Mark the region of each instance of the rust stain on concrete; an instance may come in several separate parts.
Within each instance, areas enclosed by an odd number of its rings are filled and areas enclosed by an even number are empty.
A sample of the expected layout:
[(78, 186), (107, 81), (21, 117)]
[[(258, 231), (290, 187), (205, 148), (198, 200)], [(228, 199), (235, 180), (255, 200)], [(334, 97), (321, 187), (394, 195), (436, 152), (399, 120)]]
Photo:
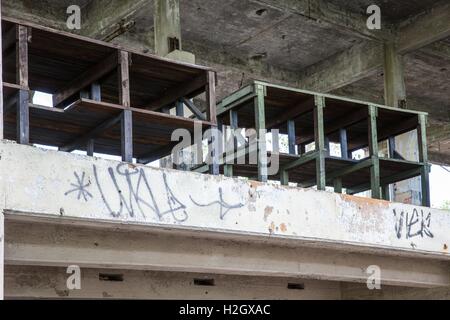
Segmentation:
[(358, 205), (361, 209), (369, 209), (375, 207), (380, 208), (388, 208), (389, 206), (389, 202), (384, 200), (375, 199), (362, 197), (353, 196), (344, 194), (340, 194), (341, 197), (344, 201)]
[(263, 185), (263, 183), (258, 181), (251, 180), (250, 182), (249, 180), (250, 186), (250, 187), (254, 189), (258, 188), (258, 187)]
[(267, 221), (267, 219), (272, 213), (274, 208), (270, 206), (268, 206), (265, 208), (264, 217), (264, 221)]

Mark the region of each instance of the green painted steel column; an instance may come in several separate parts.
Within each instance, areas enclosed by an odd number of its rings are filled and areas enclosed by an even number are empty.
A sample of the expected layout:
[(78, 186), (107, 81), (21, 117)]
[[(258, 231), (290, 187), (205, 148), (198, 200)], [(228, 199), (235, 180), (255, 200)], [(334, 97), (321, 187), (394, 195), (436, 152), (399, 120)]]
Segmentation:
[(381, 199), (380, 180), (380, 171), (378, 143), (377, 123), (378, 111), (377, 106), (369, 105), (369, 141), (369, 147), (370, 155), (372, 159), (372, 165), (370, 169), (372, 198), (377, 199)]
[(422, 114), (419, 115), (418, 132), (419, 161), (424, 164), (421, 169), (421, 181), (422, 201), (422, 205), (429, 207), (431, 206), (430, 199), (430, 193), (429, 170), (428, 158), (427, 143), (426, 128), (427, 120), (426, 115)]
[(316, 170), (317, 190), (326, 190), (326, 181), (325, 158), (326, 151), (325, 148), (324, 121), (323, 115), (325, 106), (325, 98), (322, 96), (315, 96), (314, 122), (316, 151), (318, 151), (318, 155), (316, 159)]
[(267, 175), (267, 157), (266, 138), (265, 133), (266, 129), (265, 124), (265, 87), (261, 84), (255, 84), (255, 89), (256, 97), (254, 98), (255, 106), (255, 127), (257, 134), (258, 147), (257, 149), (258, 154), (257, 158), (258, 168), (258, 180), (262, 182), (266, 182), (268, 178)]
[[(237, 143), (237, 139), (235, 136), (235, 130), (238, 129), (238, 116), (237, 111), (233, 110), (230, 110), (229, 113), (230, 121), (231, 137), (232, 141), (231, 141), (233, 148), (234, 152), (237, 152), (237, 147), (238, 149)], [(234, 174), (233, 169), (233, 164), (230, 164), (224, 163), (224, 175), (228, 177), (233, 177)], [(227, 151), (229, 146), (229, 145), (227, 140)]]
[(342, 193), (342, 179), (340, 178), (336, 178), (333, 183), (334, 183), (334, 192), (337, 193)]

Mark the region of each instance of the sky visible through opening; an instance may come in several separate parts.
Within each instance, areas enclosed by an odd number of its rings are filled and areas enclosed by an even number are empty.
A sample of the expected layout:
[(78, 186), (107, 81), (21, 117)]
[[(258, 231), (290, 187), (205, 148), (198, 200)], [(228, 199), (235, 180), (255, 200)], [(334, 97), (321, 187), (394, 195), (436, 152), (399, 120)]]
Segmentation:
[[(431, 204), (433, 208), (445, 208), (450, 210), (450, 167), (445, 167), (437, 165), (432, 165), (430, 176)], [(33, 98), (33, 103), (39, 105), (45, 106), (52, 107), (52, 95), (40, 92), (36, 92)], [(96, 154), (97, 156), (113, 160), (119, 160), (120, 162), (120, 157), (106, 155)], [(158, 165), (155, 161), (154, 165)]]

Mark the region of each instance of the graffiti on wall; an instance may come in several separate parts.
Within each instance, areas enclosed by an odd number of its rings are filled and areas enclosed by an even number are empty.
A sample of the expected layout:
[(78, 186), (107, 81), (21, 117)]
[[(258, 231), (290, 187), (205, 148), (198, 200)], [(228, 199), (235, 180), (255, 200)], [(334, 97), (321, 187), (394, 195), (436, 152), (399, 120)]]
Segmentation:
[[(206, 200), (202, 199), (200, 193), (192, 194), (192, 190), (187, 190), (182, 194), (177, 194), (170, 182), (167, 175), (164, 171), (150, 175), (143, 167), (136, 167), (121, 163), (116, 166), (100, 169), (94, 164), (91, 173), (84, 171), (74, 173), (69, 190), (63, 194), (67, 197), (73, 197), (77, 200), (86, 203), (92, 200), (100, 199), (109, 215), (114, 218), (141, 218), (145, 220), (149, 218), (155, 218), (160, 221), (167, 217), (178, 223), (189, 221), (189, 213), (198, 208), (209, 208), (212, 214), (216, 214), (222, 221), (233, 211), (244, 207), (245, 203), (232, 203), (226, 199), (226, 193), (222, 187), (218, 186), (216, 199), (210, 197)], [(435, 238), (431, 229), (432, 221), (432, 213), (422, 208), (397, 208), (392, 211), (394, 218), (394, 231), (397, 239)]]
[(402, 237), (409, 239), (417, 237), (426, 238), (424, 237), (435, 238), (431, 230), (431, 221), (432, 217), (431, 212), (426, 212), (422, 209), (413, 208), (412, 212), (405, 209), (399, 210), (394, 209), (393, 212), (395, 220), (395, 231), (398, 239), (402, 239)]
[[(231, 204), (225, 200), (223, 189), (218, 187), (218, 200), (208, 203), (203, 203), (199, 200), (195, 200), (193, 196), (189, 195), (189, 204), (182, 201), (175, 193), (173, 189), (169, 184), (167, 174), (161, 171), (162, 179), (162, 184), (158, 181), (151, 181), (144, 168), (131, 167), (127, 164), (121, 163), (114, 167), (107, 167), (107, 178), (102, 178), (97, 167), (93, 164), (93, 170), (94, 184), (90, 181), (86, 181), (86, 172), (78, 173), (74, 171), (75, 182), (70, 184), (71, 188), (69, 191), (65, 192), (65, 196), (76, 196), (76, 200), (87, 202), (91, 199), (94, 199), (93, 191), (88, 189), (92, 187), (97, 189), (99, 195), (109, 214), (114, 218), (127, 217), (137, 217), (138, 214), (145, 219), (151, 215), (155, 215), (160, 220), (169, 215), (176, 222), (184, 222), (189, 219), (188, 208), (199, 207), (210, 207), (218, 211), (220, 219), (223, 220), (230, 211), (244, 207), (244, 203)], [(114, 192), (111, 192), (111, 185), (112, 185)]]
[(80, 200), (83, 198), (85, 202), (88, 202), (89, 198), (93, 198), (92, 194), (87, 190), (90, 186), (90, 182), (85, 182), (86, 173), (82, 172), (81, 176), (76, 172), (74, 172), (75, 179), (76, 179), (75, 183), (70, 184), (72, 188), (64, 194), (67, 195), (65, 196), (75, 193), (77, 194), (77, 199)]

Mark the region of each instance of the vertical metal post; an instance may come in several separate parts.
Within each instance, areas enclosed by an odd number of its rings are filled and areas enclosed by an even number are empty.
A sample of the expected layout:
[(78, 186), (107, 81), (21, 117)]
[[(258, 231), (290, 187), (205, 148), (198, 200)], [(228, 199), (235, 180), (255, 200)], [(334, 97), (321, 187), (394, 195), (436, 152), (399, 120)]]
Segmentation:
[(326, 156), (330, 156), (331, 154), (330, 145), (330, 141), (328, 137), (326, 135), (325, 138), (325, 150)]
[(176, 103), (176, 115), (180, 117), (184, 117), (184, 104), (182, 100), (178, 100)]
[(289, 154), (295, 155), (296, 153), (296, 138), (295, 121), (291, 120), (290, 119), (287, 123), (288, 142), (289, 148)]
[(347, 134), (347, 130), (343, 128), (339, 131), (340, 148), (341, 150), (341, 157), (344, 159), (348, 159), (349, 157), (348, 145)]
[(267, 173), (267, 157), (266, 138), (265, 134), (266, 130), (265, 123), (265, 87), (261, 84), (255, 84), (255, 89), (256, 97), (254, 98), (255, 112), (255, 126), (257, 137), (258, 148), (257, 149), (258, 157), (257, 155), (258, 171), (258, 180), (262, 182), (267, 182), (268, 178)]
[(131, 163), (133, 160), (133, 144), (132, 121), (132, 114), (131, 110), (125, 110), (122, 112), (121, 127), (121, 147), (122, 161)]
[(369, 131), (368, 135), (369, 141), (369, 147), (370, 155), (372, 160), (372, 164), (370, 169), (371, 179), (371, 184), (372, 198), (377, 199), (381, 199), (380, 184), (380, 174), (379, 157), (378, 142), (377, 123), (378, 111), (377, 106), (369, 105)]
[[(395, 137), (393, 136), (389, 136), (387, 142), (388, 158), (394, 159), (395, 157)], [(382, 198), (383, 200), (390, 201), (391, 199), (391, 186), (389, 185), (383, 185), (381, 186)]]
[(422, 201), (422, 205), (427, 207), (431, 207), (430, 195), (429, 172), (428, 155), (426, 131), (427, 118), (425, 114), (421, 114), (417, 117), (419, 117), (418, 130), (418, 137), (419, 157), (419, 161), (423, 164), (421, 170), (421, 179)]
[(16, 57), (17, 71), (17, 78), (18, 84), (24, 89), (20, 89), (17, 95), (17, 142), (21, 144), (29, 144), (30, 141), (29, 136), (29, 96), (28, 81), (29, 77), (28, 70), (28, 28), (19, 24), (17, 27)]
[(92, 84), (90, 90), (90, 98), (95, 101), (101, 101), (101, 85), (98, 83), (96, 82)]
[(342, 180), (341, 178), (337, 178), (333, 181), (334, 187), (334, 192), (337, 193), (342, 193)]
[(389, 158), (394, 159), (395, 157), (395, 137), (389, 137), (388, 140), (388, 148)]
[[(237, 143), (237, 139), (235, 135), (235, 130), (239, 129), (238, 128), (238, 115), (236, 111), (234, 110), (230, 110), (229, 113), (230, 121), (231, 137), (231, 141), (233, 152), (236, 154), (238, 147)], [(234, 173), (233, 172), (233, 164), (224, 163), (224, 175), (228, 177), (233, 177)], [(228, 147), (228, 140), (227, 142), (227, 149)]]
[(315, 138), (316, 152), (318, 152), (318, 155), (316, 159), (316, 171), (317, 189), (322, 191), (326, 189), (326, 179), (325, 156), (325, 147), (324, 124), (324, 117), (323, 117), (325, 105), (325, 98), (322, 96), (315, 96), (314, 121)]
[(130, 106), (130, 94), (129, 67), (129, 53), (124, 51), (119, 51), (119, 89), (120, 103), (127, 109), (122, 112), (121, 127), (121, 147), (122, 161), (127, 162), (133, 162), (133, 137), (132, 116), (132, 112)]
[(280, 173), (280, 181), (281, 185), (287, 186), (288, 184), (289, 186), (289, 172), (285, 170), (281, 170)]
[[(90, 90), (89, 98), (95, 101), (101, 101), (101, 88), (100, 84), (96, 82), (91, 85)], [(95, 151), (95, 141), (94, 139), (90, 139), (87, 143), (87, 149), (86, 147), (87, 155), (89, 156), (93, 156)]]
[(384, 185), (381, 187), (382, 191), (382, 199), (388, 201), (390, 201), (390, 186), (388, 185)]
[(209, 121), (213, 124), (211, 127), (211, 137), (208, 145), (210, 149), (209, 151), (211, 163), (210, 164), (210, 174), (219, 175), (219, 158), (218, 145), (217, 124), (216, 101), (216, 90), (215, 92), (216, 84), (216, 74), (212, 71), (208, 71), (206, 77), (206, 87), (207, 117)]
[(86, 150), (87, 156), (91, 156), (91, 158), (94, 154), (95, 150), (95, 143), (94, 139), (90, 139), (90, 141), (89, 139), (87, 143)]

